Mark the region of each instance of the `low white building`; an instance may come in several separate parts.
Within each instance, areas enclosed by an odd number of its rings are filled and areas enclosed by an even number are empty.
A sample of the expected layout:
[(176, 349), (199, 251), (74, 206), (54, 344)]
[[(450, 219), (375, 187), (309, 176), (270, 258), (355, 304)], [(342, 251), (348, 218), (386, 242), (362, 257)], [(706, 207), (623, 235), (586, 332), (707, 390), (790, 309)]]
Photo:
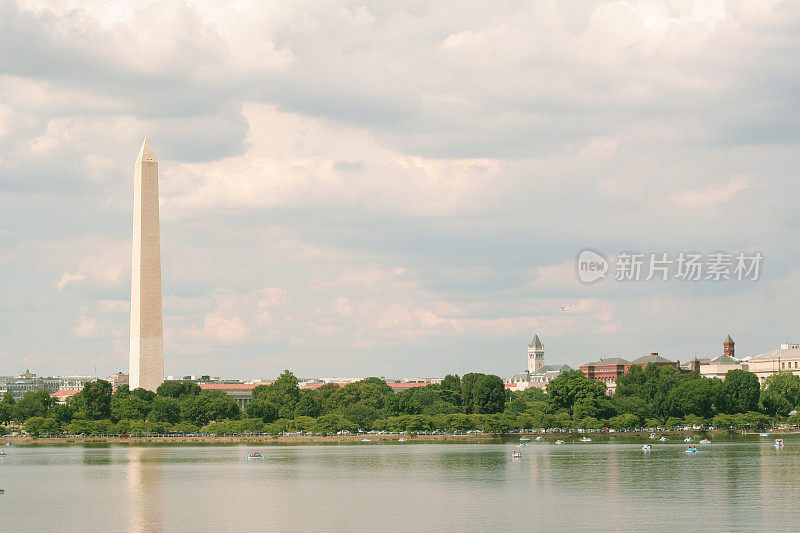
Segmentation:
[(755, 373), (758, 378), (761, 384), (771, 375), (778, 372), (791, 372), (796, 375), (800, 375), (800, 345), (791, 343), (784, 343), (779, 349), (768, 352), (752, 357), (747, 361), (745, 370)]
[(738, 370), (746, 369), (746, 364), (735, 358), (726, 355), (722, 355), (713, 359), (712, 359), (706, 364), (700, 364), (699, 367), (700, 374), (705, 377), (712, 378), (716, 377), (724, 380), (725, 376), (729, 370), (739, 369)]

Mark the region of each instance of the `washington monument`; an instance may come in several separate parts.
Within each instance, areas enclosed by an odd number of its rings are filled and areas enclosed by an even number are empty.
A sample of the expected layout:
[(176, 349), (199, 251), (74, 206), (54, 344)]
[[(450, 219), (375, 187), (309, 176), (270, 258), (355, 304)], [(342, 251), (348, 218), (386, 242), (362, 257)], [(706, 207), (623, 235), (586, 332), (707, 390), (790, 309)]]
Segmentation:
[(133, 223), (131, 305), (129, 384), (130, 390), (139, 387), (154, 391), (164, 380), (163, 335), (162, 312), (160, 243), (158, 173), (158, 161), (146, 137), (135, 161)]

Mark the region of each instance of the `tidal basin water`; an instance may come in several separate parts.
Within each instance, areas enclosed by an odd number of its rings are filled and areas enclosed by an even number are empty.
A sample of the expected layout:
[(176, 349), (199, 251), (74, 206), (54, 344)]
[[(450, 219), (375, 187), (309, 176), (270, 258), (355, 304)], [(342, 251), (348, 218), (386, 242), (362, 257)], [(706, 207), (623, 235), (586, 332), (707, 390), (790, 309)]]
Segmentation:
[[(530, 447), (516, 448), (517, 441), (495, 444), (386, 444), (261, 446), (263, 461), (246, 461), (245, 457), (254, 447), (235, 446), (87, 447), (10, 447), (0, 461), (0, 526), (1, 531), (135, 531), (418, 530), (483, 531), (492, 529), (530, 531), (800, 531), (800, 437), (784, 437), (785, 447), (776, 449), (773, 437), (741, 437), (699, 446), (698, 454), (687, 455), (683, 441), (654, 442), (652, 451), (642, 452), (643, 441), (625, 440), (555, 443), (530, 442)], [(522, 449), (522, 459), (511, 459), (512, 451)]]

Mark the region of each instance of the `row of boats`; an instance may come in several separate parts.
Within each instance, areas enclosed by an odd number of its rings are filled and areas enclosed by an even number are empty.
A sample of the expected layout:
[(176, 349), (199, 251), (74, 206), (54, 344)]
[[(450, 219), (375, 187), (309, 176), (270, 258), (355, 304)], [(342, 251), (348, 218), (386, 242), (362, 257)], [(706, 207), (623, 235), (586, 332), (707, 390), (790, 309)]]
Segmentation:
[[(684, 451), (690, 454), (696, 453), (700, 450), (695, 445), (691, 445)], [(783, 447), (784, 443), (783, 439), (775, 439), (774, 444), (775, 447)], [(662, 442), (667, 441), (667, 437), (663, 436), (659, 438), (656, 434), (651, 434), (649, 438), (654, 439), (658, 438)], [(644, 444), (641, 449), (646, 452), (652, 450), (652, 444)], [(513, 458), (520, 458), (522, 455), (521, 451), (517, 450), (511, 453)], [(700, 444), (710, 444), (713, 442), (709, 439), (705, 438), (699, 441)], [(590, 442), (592, 439), (588, 437), (582, 437), (580, 442)], [(683, 442), (692, 442), (692, 437), (685, 437)], [(562, 440), (557, 440), (554, 444), (563, 444), (566, 442)], [(527, 443), (523, 443), (516, 446), (521, 447), (530, 446)], [(519, 440), (530, 440), (526, 437), (523, 437)], [(536, 440), (542, 440), (542, 437), (536, 437)], [(762, 434), (762, 436), (767, 435), (769, 434)]]

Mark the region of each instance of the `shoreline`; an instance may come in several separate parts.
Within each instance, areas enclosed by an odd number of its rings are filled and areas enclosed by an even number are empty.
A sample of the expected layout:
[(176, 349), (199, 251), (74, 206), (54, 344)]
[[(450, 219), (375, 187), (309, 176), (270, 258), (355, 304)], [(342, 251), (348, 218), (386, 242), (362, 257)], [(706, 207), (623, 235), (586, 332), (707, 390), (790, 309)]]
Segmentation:
[[(397, 443), (399, 438), (404, 437), (406, 443), (503, 443), (517, 440), (522, 436), (527, 436), (532, 440), (541, 435), (546, 442), (565, 438), (578, 441), (582, 436), (590, 435), (595, 438), (604, 437), (606, 441), (618, 436), (627, 439), (648, 439), (650, 432), (644, 432), (592, 432), (572, 433), (568, 432), (543, 434), (521, 433), (463, 435), (457, 434), (435, 435), (329, 435), (325, 436), (311, 435), (285, 435), (281, 436), (259, 435), (215, 436), (146, 436), (112, 437), (101, 436), (36, 438), (0, 436), (0, 447), (7, 443), (23, 447), (41, 446), (86, 445), (202, 445), (230, 445), (249, 444), (272, 445), (324, 444), (330, 445), (353, 444), (362, 444), (362, 439), (369, 438), (371, 443), (377, 444)], [(758, 436), (758, 433), (733, 432), (726, 430), (709, 430), (681, 431), (662, 431), (656, 433), (677, 438), (689, 435), (720, 436)], [(770, 436), (779, 436), (800, 434), (797, 430), (770, 431)]]

